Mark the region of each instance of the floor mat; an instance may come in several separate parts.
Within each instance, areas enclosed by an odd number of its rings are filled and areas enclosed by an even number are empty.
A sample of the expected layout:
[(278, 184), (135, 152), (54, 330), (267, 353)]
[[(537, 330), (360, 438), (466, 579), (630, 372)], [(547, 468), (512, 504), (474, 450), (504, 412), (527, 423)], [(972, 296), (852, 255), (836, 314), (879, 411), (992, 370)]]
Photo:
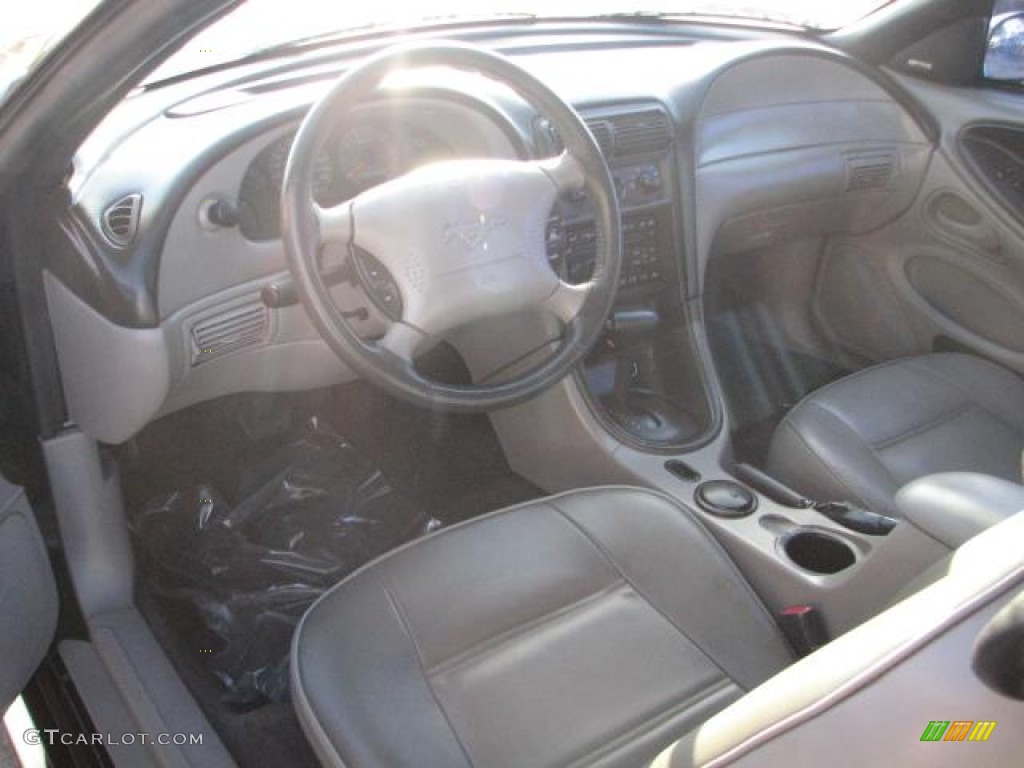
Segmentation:
[(419, 411), (362, 385), (299, 395), (234, 397), (186, 411), (152, 427), (120, 455), (139, 568), (138, 602), (183, 678), (240, 764), (304, 765), (314, 761), (288, 702), (287, 652), (295, 625), (310, 603), (331, 585), (378, 555), (439, 527), (540, 495), (540, 490), (510, 472), (487, 417), (450, 416)]
[(184, 603), (197, 619), (197, 638), (208, 670), (223, 683), (229, 703), (241, 709), (288, 700), (287, 655), (293, 627), (314, 599), (354, 569), (402, 543), (440, 527), (440, 523), (388, 484), (381, 472), (320, 417), (312, 417), (289, 443), (254, 466), (245, 467), (240, 501), (230, 505), (211, 482), (202, 482), (154, 499), (133, 516), (132, 525), (141, 559), (140, 572), (151, 594), (166, 601)]

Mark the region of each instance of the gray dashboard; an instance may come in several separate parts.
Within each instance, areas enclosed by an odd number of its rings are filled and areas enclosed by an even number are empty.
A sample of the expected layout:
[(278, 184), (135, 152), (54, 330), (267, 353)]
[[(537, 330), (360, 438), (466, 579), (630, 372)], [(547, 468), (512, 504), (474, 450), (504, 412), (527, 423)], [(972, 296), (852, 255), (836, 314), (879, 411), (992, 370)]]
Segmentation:
[[(265, 199), (248, 204), (244, 198), (249, 181), (267, 159), (267, 150), (273, 151), (297, 129), (297, 123), (291, 122), (248, 140), (208, 168), (187, 191), (168, 229), (161, 259), (157, 295), (160, 316), (163, 320), (209, 294), (284, 271), (285, 259), (277, 223), (276, 208), (267, 208)], [(353, 109), (345, 126), (339, 126), (339, 137), (331, 149), (340, 154), (340, 143), (354, 131), (389, 130), (392, 138), (413, 131), (428, 137), (432, 147), (458, 157), (517, 157), (517, 150), (498, 126), (465, 105), (440, 98), (412, 96)], [(203, 214), (207, 206), (214, 200), (230, 201), (231, 205), (262, 205), (258, 233), (248, 232), (244, 226), (211, 226)], [(324, 205), (341, 203), (356, 186), (368, 182), (334, 181), (325, 192)], [(382, 180), (390, 173), (398, 174), (401, 170), (387, 159), (371, 160), (373, 173)], [(273, 195), (279, 196), (281, 177), (267, 180)], [(436, 158), (429, 152), (419, 160), (429, 161)]]
[[(328, 86), (337, 66), (203, 89), (179, 84), (180, 97), (119, 135), (108, 123), (83, 147), (72, 187), (73, 207), (64, 224), (68, 242), (55, 252), (46, 280), (63, 381), (72, 417), (87, 434), (103, 442), (122, 443), (154, 418), (192, 403), (237, 391), (311, 388), (343, 381), (353, 376), (329, 351), (298, 306), (270, 307), (261, 298), (262, 289), (286, 276), (283, 246), (267, 216), (283, 145), (314, 98)], [(650, 204), (670, 234), (673, 269), (654, 272), (677, 301), (699, 295), (704, 266), (713, 249), (740, 249), (814, 232), (856, 232), (882, 225), (913, 202), (933, 147), (928, 126), (891, 86), (834, 52), (803, 42), (756, 41), (589, 48), (568, 46), (518, 55), (515, 59), (594, 121), (618, 125), (616, 116), (655, 110), (667, 116), (667, 149), (622, 160), (609, 145), (609, 159), (627, 183), (634, 169), (656, 169), (665, 185)], [(452, 155), (517, 158), (543, 151), (536, 115), (513, 94), (471, 76), (434, 72), (350, 113), (324, 173), (324, 195), (345, 195), (354, 185), (381, 176), (381, 168), (362, 168), (366, 180), (339, 166), (363, 162), (349, 148), (363, 139), (379, 156), (383, 145), (406, 141), (413, 157), (377, 159), (392, 174), (421, 159)], [(367, 309), (360, 329), (371, 335), (387, 321), (358, 290), (343, 282), (334, 288), (338, 302)], [(256, 229), (211, 215), (211, 205), (224, 201), (237, 207), (261, 206)], [(118, 244), (110, 227), (128, 228), (130, 238)], [(373, 145), (374, 132), (393, 130), (393, 139)], [(137, 100), (124, 109), (144, 113)]]
[(923, 127), (885, 89), (843, 61), (823, 58), (815, 53), (792, 51), (769, 57), (742, 60), (725, 69), (711, 84), (696, 116), (694, 145), (696, 192), (699, 199), (699, 240), (696, 251), (704, 256), (696, 265), (695, 294), (711, 254), (747, 251), (813, 235), (860, 234), (881, 227), (911, 206), (923, 181), (933, 146)]

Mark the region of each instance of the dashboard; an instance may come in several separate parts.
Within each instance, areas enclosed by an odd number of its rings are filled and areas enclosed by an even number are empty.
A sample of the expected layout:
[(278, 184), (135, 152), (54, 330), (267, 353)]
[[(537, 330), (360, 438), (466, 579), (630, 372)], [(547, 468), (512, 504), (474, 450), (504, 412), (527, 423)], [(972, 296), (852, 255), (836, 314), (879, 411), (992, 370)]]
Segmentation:
[[(98, 440), (120, 443), (157, 416), (234, 391), (300, 389), (339, 383), (355, 376), (330, 352), (290, 293), (280, 230), (280, 191), (293, 135), (309, 106), (359, 54), (343, 50), (333, 57), (299, 58), (277, 68), (253, 63), (239, 71), (215, 72), (150, 89), (127, 101), (103, 123), (79, 151), (71, 187), (71, 205), (47, 264), (46, 284), (68, 398), (76, 422)], [(652, 35), (640, 41), (619, 31), (586, 27), (522, 47), (515, 30), (487, 44), (507, 52), (580, 112), (609, 164), (621, 209), (624, 259), (616, 308), (652, 312), (679, 327), (687, 323), (688, 304), (700, 295), (707, 262), (714, 248), (748, 249), (810, 233), (870, 229), (898, 214), (913, 196), (933, 145), (929, 128), (895, 92), (824, 47), (786, 36), (750, 33), (749, 39)], [(508, 88), (466, 73), (435, 70), (420, 73), (347, 111), (316, 158), (313, 198), (322, 206), (333, 206), (421, 165), (453, 158), (531, 159), (553, 156), (561, 146), (543, 117)], [(547, 223), (547, 257), (566, 280), (584, 283), (593, 267), (595, 236), (586, 195), (563, 195)], [(361, 335), (379, 335), (387, 326), (386, 279), (376, 287), (342, 278), (333, 285), (334, 296)], [(792, 102), (792, 81), (808, 83), (798, 103)], [(325, 271), (344, 255), (324, 252)], [(863, 186), (850, 181), (860, 168), (867, 168)]]

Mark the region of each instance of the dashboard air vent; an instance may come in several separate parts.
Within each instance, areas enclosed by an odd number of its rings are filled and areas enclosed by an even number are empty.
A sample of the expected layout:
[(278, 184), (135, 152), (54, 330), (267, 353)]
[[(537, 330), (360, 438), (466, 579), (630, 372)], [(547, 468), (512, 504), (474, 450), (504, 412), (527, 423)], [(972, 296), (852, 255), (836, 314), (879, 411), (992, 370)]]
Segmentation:
[(124, 248), (131, 244), (137, 233), (143, 198), (141, 194), (131, 194), (123, 197), (110, 204), (103, 212), (101, 218), (102, 231), (111, 244), (118, 248)]
[(860, 154), (847, 156), (846, 161), (847, 175), (846, 192), (858, 192), (883, 189), (888, 186), (896, 172), (896, 159), (893, 153), (887, 153)]
[(250, 304), (198, 321), (191, 327), (192, 362), (194, 366), (241, 348), (257, 344), (266, 338), (269, 328), (269, 318), (267, 308), (261, 304)]
[(613, 136), (610, 124), (602, 120), (588, 120), (587, 125), (604, 157), (609, 159), (612, 155), (613, 145)]
[(660, 110), (651, 110), (620, 115), (611, 118), (616, 156), (622, 156), (660, 152), (668, 148), (671, 141), (671, 133), (667, 115)]

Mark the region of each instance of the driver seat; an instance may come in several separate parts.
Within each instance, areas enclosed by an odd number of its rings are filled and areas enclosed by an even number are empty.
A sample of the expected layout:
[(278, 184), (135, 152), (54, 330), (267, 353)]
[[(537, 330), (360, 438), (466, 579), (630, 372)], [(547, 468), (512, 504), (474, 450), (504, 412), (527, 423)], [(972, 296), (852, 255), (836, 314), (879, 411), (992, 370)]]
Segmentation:
[[(367, 565), (325, 594), (305, 615), (295, 634), (292, 651), (292, 693), (299, 720), (323, 764), (335, 766), (521, 767), (646, 765), (668, 746), (658, 762), (678, 766), (715, 762), (736, 747), (728, 734), (739, 734), (745, 744), (778, 725), (767, 712), (791, 718), (800, 704), (833, 694), (831, 686), (863, 675), (863, 662), (880, 663), (884, 654), (900, 648), (906, 632), (925, 633), (935, 621), (949, 621), (958, 604), (1005, 594), (1007, 572), (1020, 584), (1022, 557), (1005, 543), (1024, 535), (1024, 514), (1012, 518), (978, 537), (990, 542), (983, 569), (971, 569), (971, 579), (917, 607), (913, 623), (897, 622), (862, 646), (855, 642), (822, 667), (780, 684), (776, 711), (750, 691), (775, 675), (791, 673), (829, 650), (836, 642), (792, 667), (793, 655), (767, 610), (693, 513), (668, 497), (644, 490), (617, 487), (575, 491), (499, 511), (417, 540)], [(700, 741), (700, 727), (718, 712), (721, 719), (710, 743)], [(917, 742), (925, 722), (912, 721), (904, 737)], [(975, 715), (993, 720), (1001, 710), (993, 705)], [(920, 699), (918, 689), (901, 694), (908, 700)], [(792, 751), (784, 764), (804, 763)], [(924, 713), (929, 702), (919, 702), (912, 713)], [(726, 716), (739, 707), (735, 723)]]

